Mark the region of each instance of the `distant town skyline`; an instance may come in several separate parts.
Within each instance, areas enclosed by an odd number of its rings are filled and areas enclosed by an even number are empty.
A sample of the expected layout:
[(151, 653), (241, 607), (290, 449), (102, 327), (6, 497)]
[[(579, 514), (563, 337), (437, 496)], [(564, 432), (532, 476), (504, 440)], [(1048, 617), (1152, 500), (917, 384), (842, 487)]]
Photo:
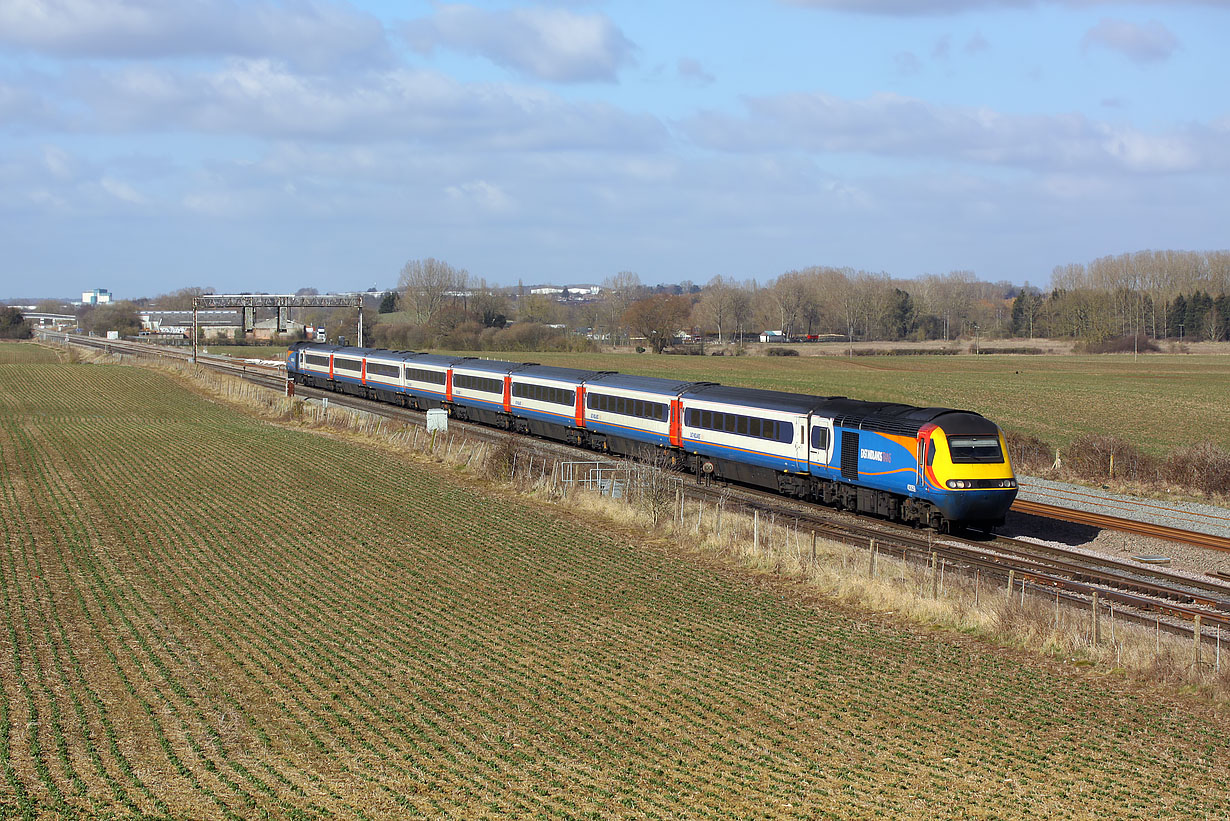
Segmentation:
[(1224, 47), (1230, 7), (1216, 0), (785, 0), (778, 2), (430, 2), (423, 0), (26, 0), (0, 9), (0, 298), (70, 297), (99, 286), (124, 299), (198, 286), (224, 291), (356, 291), (394, 287), (403, 262), (435, 256), (497, 285), (595, 282), (631, 270), (648, 284), (727, 277), (766, 281), (790, 270), (819, 264), (883, 272), (902, 278), (967, 269), (983, 280), (1047, 286), (1053, 267), (1150, 248), (1199, 251), (1225, 248), (1230, 160), (1230, 60)]

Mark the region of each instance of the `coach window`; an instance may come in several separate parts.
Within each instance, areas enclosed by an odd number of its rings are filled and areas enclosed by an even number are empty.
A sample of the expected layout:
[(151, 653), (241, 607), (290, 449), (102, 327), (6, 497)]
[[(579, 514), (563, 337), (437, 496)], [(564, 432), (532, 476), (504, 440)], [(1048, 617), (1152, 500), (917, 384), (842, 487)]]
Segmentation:
[(736, 432), (736, 415), (732, 414), (726, 414), (724, 420), (724, 426), (725, 432), (732, 433)]

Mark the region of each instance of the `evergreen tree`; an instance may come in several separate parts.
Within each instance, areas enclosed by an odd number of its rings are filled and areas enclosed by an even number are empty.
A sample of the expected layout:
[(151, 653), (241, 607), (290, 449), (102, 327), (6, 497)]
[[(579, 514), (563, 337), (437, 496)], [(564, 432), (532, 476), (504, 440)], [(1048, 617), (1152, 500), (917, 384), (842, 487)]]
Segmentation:
[(0, 309), (0, 339), (29, 339), (32, 335), (32, 330), (19, 309), (11, 307)]
[(894, 288), (894, 292), (886, 320), (887, 328), (893, 339), (905, 339), (916, 329), (916, 312), (912, 298), (909, 293), (899, 288)]

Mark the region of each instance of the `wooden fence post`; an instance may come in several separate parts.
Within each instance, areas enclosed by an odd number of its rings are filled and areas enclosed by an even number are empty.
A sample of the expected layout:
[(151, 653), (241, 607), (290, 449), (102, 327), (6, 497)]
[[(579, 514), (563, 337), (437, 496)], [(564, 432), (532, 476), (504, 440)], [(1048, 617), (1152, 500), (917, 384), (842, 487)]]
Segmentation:
[(1099, 609), (1099, 593), (1095, 590), (1092, 596), (1093, 639), (1095, 645), (1099, 645), (1101, 641), (1100, 616)]
[(1202, 615), (1196, 614), (1194, 621), (1193, 633), (1194, 641), (1194, 665), (1197, 671), (1199, 671), (1201, 660), (1202, 619)]

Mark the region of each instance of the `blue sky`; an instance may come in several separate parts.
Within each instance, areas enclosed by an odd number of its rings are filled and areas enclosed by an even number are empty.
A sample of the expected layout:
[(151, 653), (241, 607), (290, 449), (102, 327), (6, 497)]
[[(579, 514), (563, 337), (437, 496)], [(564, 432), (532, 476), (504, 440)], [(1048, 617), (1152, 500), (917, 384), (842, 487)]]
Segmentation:
[(403, 262), (434, 255), (493, 283), (596, 282), (627, 269), (649, 282), (706, 281), (715, 275), (763, 280), (809, 265), (847, 266), (904, 277), (969, 269), (982, 279), (1046, 286), (1054, 266), (1143, 249), (1224, 250), (1230, 186), (1230, 3), (1225, 0), (858, 0), (464, 3), (381, 0), (0, 0), (0, 297), (70, 295), (98, 286), (130, 298), (199, 284), (227, 291), (343, 290), (394, 285)]

